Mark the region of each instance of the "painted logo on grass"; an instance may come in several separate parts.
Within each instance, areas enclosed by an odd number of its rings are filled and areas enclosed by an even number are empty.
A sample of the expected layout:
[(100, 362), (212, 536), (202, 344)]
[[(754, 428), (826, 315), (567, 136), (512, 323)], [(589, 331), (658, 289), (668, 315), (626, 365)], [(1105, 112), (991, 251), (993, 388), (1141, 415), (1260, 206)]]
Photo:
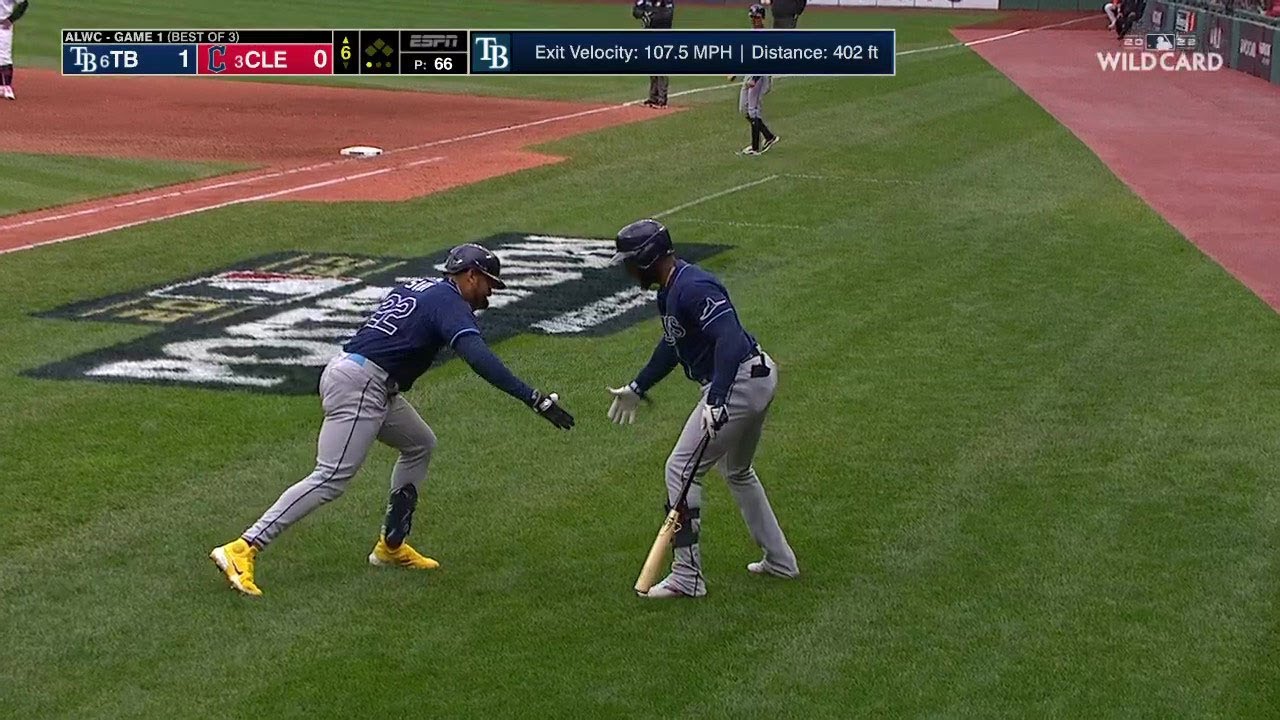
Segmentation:
[(1096, 53), (1100, 68), (1105, 71), (1134, 72), (1211, 72), (1220, 70), (1225, 65), (1224, 56), (1218, 52), (1199, 52), (1197, 35), (1172, 32), (1149, 33), (1144, 36), (1126, 36), (1123, 40), (1121, 51)]
[[(319, 372), (394, 286), (415, 278), (440, 276), (447, 249), (428, 257), (414, 259), (331, 253), (277, 253), (135, 292), (72, 304), (41, 313), (40, 317), (149, 325), (159, 330), (143, 338), (27, 371), (23, 374), (43, 378), (154, 383), (287, 394), (315, 393)], [(496, 292), (478, 320), (490, 344), (521, 333), (561, 335), (606, 334), (656, 315), (652, 292), (638, 289), (620, 268), (609, 264), (614, 251), (614, 240), (506, 232), (478, 241), (500, 255), (506, 290)], [(681, 245), (681, 256), (695, 262), (724, 250), (725, 246)], [(439, 362), (447, 362), (453, 356), (445, 350)]]

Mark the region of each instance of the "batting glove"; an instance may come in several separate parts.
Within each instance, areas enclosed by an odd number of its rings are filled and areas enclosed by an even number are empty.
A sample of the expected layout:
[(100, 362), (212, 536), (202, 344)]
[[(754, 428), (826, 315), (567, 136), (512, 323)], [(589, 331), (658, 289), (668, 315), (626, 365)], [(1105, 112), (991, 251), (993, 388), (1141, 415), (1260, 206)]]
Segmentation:
[(558, 395), (554, 393), (543, 395), (535, 391), (532, 400), (532, 407), (536, 413), (546, 419), (558, 428), (568, 430), (575, 425), (574, 417), (558, 404)]
[(634, 423), (637, 408), (641, 398), (633, 381), (630, 385), (619, 388), (607, 388), (613, 397), (608, 413), (608, 418), (617, 425)]
[(713, 439), (721, 429), (727, 424), (729, 417), (728, 409), (726, 405), (710, 405), (704, 403), (702, 407), (701, 423), (704, 431)]

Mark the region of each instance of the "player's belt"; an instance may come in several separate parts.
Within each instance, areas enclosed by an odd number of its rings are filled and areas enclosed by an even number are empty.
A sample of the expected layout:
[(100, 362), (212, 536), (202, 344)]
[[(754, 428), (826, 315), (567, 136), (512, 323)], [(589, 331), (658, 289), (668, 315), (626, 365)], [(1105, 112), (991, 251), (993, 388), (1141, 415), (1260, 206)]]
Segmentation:
[(385, 377), (384, 383), (389, 397), (399, 394), (399, 387), (398, 382), (394, 379), (382, 368), (361, 354), (355, 353), (344, 353), (344, 358), (362, 367), (371, 366), (377, 371), (381, 372)]

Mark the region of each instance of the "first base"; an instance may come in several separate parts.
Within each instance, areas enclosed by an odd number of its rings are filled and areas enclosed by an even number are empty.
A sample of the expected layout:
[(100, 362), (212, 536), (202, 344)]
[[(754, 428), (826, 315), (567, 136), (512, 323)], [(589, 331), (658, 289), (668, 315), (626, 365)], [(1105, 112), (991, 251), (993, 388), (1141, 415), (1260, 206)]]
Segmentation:
[(340, 154), (347, 156), (370, 157), (381, 155), (383, 151), (381, 148), (370, 146), (352, 146), (341, 149)]

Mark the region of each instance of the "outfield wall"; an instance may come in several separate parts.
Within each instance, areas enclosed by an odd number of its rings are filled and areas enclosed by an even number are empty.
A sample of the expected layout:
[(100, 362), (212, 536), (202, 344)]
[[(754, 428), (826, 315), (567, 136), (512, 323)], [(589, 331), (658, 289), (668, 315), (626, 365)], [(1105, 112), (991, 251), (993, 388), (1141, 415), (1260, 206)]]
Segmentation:
[(1148, 0), (1147, 19), (1153, 28), (1166, 32), (1196, 35), (1196, 47), (1202, 51), (1222, 54), (1231, 68), (1280, 85), (1280, 64), (1274, 61), (1275, 52), (1280, 43), (1280, 20), (1255, 16), (1229, 15), (1211, 6), (1159, 0)]
[(993, 10), (999, 8), (1000, 0), (809, 0), (808, 6), (872, 7), (901, 8), (952, 9), (963, 10)]

